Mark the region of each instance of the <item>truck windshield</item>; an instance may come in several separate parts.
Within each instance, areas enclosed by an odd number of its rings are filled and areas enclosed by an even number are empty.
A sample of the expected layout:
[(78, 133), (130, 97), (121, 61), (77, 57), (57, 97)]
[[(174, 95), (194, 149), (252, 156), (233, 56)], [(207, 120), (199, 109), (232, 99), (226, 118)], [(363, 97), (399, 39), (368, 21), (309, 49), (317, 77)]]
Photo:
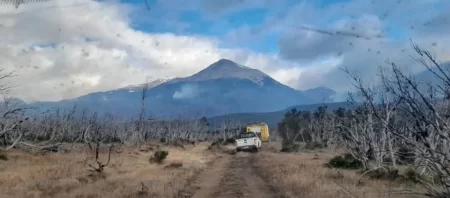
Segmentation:
[(238, 138), (249, 138), (256, 137), (255, 133), (243, 133), (239, 135)]

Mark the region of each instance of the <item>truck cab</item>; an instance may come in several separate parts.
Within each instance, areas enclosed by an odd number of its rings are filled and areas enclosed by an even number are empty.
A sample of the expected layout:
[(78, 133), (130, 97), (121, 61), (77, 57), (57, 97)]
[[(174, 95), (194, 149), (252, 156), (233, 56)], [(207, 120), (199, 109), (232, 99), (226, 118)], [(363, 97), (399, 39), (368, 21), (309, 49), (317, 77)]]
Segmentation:
[(253, 132), (246, 132), (248, 133), (243, 133), (239, 134), (235, 141), (236, 149), (237, 152), (243, 151), (247, 150), (256, 151), (256, 152), (260, 150), (262, 141), (261, 140), (257, 133)]

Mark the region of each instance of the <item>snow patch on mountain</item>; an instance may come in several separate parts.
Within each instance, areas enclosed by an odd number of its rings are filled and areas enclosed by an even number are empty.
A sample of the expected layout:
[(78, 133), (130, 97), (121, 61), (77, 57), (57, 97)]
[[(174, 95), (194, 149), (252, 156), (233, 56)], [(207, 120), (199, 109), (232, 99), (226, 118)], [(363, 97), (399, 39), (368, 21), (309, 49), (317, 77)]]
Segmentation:
[[(124, 89), (131, 93), (134, 92), (142, 90), (142, 89), (145, 85), (145, 83), (141, 84), (133, 85), (130, 85), (125, 87), (118, 90), (122, 90)], [(172, 80), (173, 79), (163, 79), (159, 78), (155, 80), (148, 83), (148, 87), (149, 89)]]
[(220, 59), (220, 60), (212, 64), (206, 68), (191, 76), (184, 78), (179, 78), (172, 80), (172, 82), (189, 81), (204, 81), (211, 80), (232, 78), (243, 79), (247, 79), (262, 86), (264, 78), (270, 78), (268, 75), (258, 70), (239, 64), (227, 59)]

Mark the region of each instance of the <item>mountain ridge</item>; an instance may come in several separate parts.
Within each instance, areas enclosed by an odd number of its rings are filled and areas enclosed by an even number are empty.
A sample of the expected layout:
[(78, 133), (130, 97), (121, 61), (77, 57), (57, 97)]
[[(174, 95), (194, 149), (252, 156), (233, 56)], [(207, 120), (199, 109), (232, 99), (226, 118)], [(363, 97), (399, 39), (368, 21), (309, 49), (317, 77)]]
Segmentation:
[[(268, 75), (259, 70), (239, 64), (227, 59), (220, 59), (196, 73), (187, 77), (171, 79), (158, 79), (149, 83), (149, 87), (145, 101), (146, 111), (146, 116), (161, 117), (182, 117), (186, 118), (206, 116), (216, 116), (231, 113), (256, 112), (264, 112), (275, 111), (296, 105), (319, 103), (324, 100), (317, 101), (316, 96), (310, 97), (303, 92), (292, 88), (277, 81)], [(144, 84), (132, 85), (110, 91), (90, 93), (76, 98), (57, 102), (43, 102), (38, 104), (44, 107), (51, 107), (62, 106), (70, 109), (75, 102), (80, 107), (87, 108), (100, 113), (109, 113), (126, 117), (132, 116), (136, 116), (139, 111), (141, 102), (141, 91)], [(329, 89), (321, 88), (320, 90), (324, 91)]]
[(182, 78), (176, 78), (168, 83), (172, 83), (184, 81), (184, 82), (188, 81), (192, 82), (222, 79), (236, 78), (237, 79), (246, 79), (256, 83), (260, 84), (264, 78), (271, 78), (270, 76), (264, 73), (259, 70), (242, 65), (234, 62), (228, 59), (220, 59), (207, 67), (192, 75)]

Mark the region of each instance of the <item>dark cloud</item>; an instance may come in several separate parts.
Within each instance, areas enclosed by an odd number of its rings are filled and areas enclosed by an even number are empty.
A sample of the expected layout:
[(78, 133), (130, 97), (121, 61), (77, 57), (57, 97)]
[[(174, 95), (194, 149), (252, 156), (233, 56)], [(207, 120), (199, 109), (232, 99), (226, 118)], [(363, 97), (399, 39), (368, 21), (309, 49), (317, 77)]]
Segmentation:
[[(366, 15), (356, 19), (342, 20), (335, 23), (327, 30), (297, 28), (281, 36), (279, 41), (280, 55), (285, 58), (293, 60), (313, 60), (317, 58), (321, 58), (332, 55), (339, 55), (355, 49), (359, 44), (364, 46), (377, 41), (381, 41), (381, 23), (377, 17), (372, 15)], [(371, 49), (369, 45), (367, 49)]]
[(208, 14), (212, 15), (216, 15), (225, 13), (230, 11), (237, 10), (244, 8), (248, 6), (257, 6), (255, 5), (251, 5), (255, 2), (251, 0), (221, 0), (209, 1), (205, 0), (200, 2), (202, 6)]
[(189, 1), (181, 0), (157, 0), (156, 6), (158, 10), (164, 9), (169, 11), (173, 13), (178, 13), (181, 11), (196, 11), (201, 13), (206, 16), (210, 17), (214, 17), (240, 10), (248, 8), (261, 8), (266, 7), (274, 3), (279, 3), (275, 0), (193, 0)]
[(338, 57), (341, 61), (337, 67), (318, 73), (319, 69), (302, 72), (298, 80), (298, 87), (307, 88), (315, 86), (324, 85), (341, 91), (348, 90), (350, 85), (347, 76), (340, 68), (346, 67), (359, 73), (366, 81), (375, 83), (378, 66), (386, 66), (386, 60), (393, 61), (406, 68), (413, 73), (423, 70), (423, 66), (413, 63), (411, 56), (415, 56), (410, 46), (410, 39), (436, 54), (443, 61), (450, 59), (448, 53), (450, 26), (445, 26), (448, 16), (445, 7), (449, 8), (450, 1), (416, 1), (407, 3), (403, 1), (373, 1), (356, 0), (344, 3), (339, 3), (325, 7), (319, 7), (311, 3), (302, 3), (291, 9), (291, 11), (277, 20), (276, 27), (270, 29), (281, 34), (279, 41), (279, 56), (292, 61), (311, 62), (332, 57)]

